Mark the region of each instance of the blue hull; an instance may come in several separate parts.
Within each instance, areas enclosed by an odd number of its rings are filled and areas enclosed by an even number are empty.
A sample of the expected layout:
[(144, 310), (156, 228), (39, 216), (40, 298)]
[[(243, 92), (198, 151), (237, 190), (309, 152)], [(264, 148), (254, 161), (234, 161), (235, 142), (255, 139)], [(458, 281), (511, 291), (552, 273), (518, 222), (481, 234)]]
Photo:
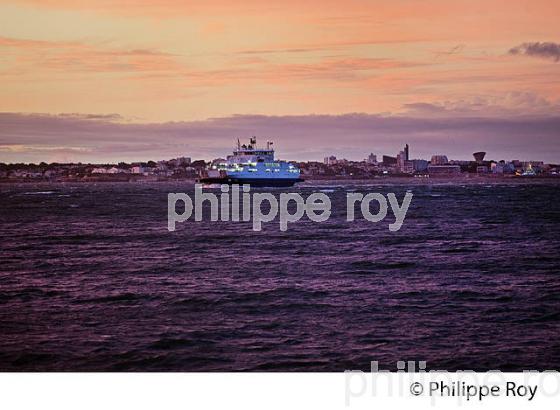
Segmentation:
[(227, 185), (240, 184), (238, 185), (248, 184), (255, 187), (289, 187), (293, 186), (296, 182), (303, 182), (304, 180), (300, 178), (272, 178), (268, 179), (264, 178), (246, 178), (224, 177), (219, 177), (213, 178), (209, 177), (199, 179), (198, 182), (206, 184), (229, 184)]

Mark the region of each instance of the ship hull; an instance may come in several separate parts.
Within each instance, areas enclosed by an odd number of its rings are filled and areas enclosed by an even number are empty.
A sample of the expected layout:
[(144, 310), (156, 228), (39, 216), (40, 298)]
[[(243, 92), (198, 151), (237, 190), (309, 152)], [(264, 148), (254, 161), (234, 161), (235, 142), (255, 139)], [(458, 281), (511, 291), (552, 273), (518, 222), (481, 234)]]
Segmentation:
[(289, 187), (293, 186), (296, 182), (303, 182), (304, 180), (300, 178), (273, 178), (269, 179), (263, 178), (247, 178), (225, 177), (206, 177), (198, 180), (199, 183), (208, 184), (224, 184), (231, 185), (238, 184), (240, 185), (247, 184), (253, 187)]

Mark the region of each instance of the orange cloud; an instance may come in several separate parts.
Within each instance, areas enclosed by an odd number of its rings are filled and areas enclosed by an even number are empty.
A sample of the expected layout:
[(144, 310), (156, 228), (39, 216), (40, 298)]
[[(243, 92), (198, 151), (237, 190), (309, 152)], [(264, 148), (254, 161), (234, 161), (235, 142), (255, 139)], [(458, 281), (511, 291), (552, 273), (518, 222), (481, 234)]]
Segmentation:
[(327, 0), (267, 2), (260, 1), (192, 0), (0, 0), (0, 111), (121, 113), (128, 117), (141, 117), (154, 121), (196, 119), (240, 113), (283, 114), (337, 114), (350, 111), (371, 112), (399, 112), (407, 104), (466, 100), (479, 97), (490, 98), (514, 92), (535, 94), (551, 100), (560, 98), (560, 89), (556, 85), (557, 65), (543, 59), (520, 58), (507, 53), (510, 48), (530, 42), (553, 42), (560, 38), (559, 2), (542, 0), (508, 2), (504, 0), (428, 0), (424, 1), (390, 0)]
[(178, 69), (180, 65), (175, 62), (172, 54), (153, 50), (135, 49), (128, 50), (103, 48), (83, 43), (73, 42), (57, 42), (36, 40), (18, 39), (0, 37), (0, 48), (2, 52), (15, 57), (16, 63), (21, 67), (58, 70), (66, 72), (88, 71), (101, 72), (128, 71), (169, 71)]

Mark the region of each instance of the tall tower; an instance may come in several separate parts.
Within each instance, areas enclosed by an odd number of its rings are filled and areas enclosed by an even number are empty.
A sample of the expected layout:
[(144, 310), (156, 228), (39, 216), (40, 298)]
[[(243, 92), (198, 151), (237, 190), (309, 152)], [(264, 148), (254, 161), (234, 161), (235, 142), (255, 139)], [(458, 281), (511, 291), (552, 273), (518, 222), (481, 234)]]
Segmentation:
[(486, 154), (486, 152), (475, 152), (473, 155), (477, 163), (482, 163)]
[(406, 144), (404, 150), (404, 156), (405, 161), (409, 161), (409, 146), (410, 145)]

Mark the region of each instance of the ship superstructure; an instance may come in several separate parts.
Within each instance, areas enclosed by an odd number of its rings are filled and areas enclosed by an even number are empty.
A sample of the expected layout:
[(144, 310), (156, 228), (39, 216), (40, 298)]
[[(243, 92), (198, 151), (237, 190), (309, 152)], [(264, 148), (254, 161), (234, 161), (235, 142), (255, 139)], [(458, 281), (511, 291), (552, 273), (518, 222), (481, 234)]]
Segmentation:
[(200, 178), (200, 182), (207, 183), (248, 184), (255, 186), (291, 186), (297, 182), (301, 182), (300, 171), (297, 166), (286, 161), (275, 160), (274, 154), (273, 143), (268, 141), (265, 148), (261, 148), (257, 146), (256, 137), (251, 137), (248, 144), (241, 144), (238, 139), (237, 145), (233, 152), (233, 155), (229, 155), (226, 160), (214, 162), (204, 178)]

